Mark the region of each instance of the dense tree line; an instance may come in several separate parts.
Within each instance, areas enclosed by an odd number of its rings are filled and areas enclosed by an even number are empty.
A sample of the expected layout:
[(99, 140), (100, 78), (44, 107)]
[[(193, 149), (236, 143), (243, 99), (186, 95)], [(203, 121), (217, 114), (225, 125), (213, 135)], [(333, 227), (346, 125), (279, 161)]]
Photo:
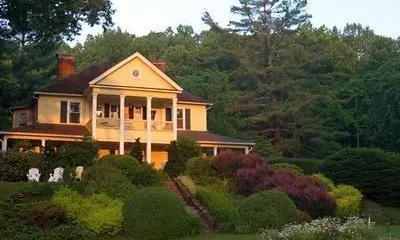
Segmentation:
[[(250, 139), (257, 142), (256, 151), (264, 155), (281, 155), (291, 157), (324, 157), (344, 147), (376, 147), (396, 151), (400, 150), (400, 97), (400, 71), (399, 40), (377, 35), (370, 29), (359, 24), (349, 24), (343, 29), (312, 26), (309, 22), (310, 16), (305, 12), (306, 0), (278, 1), (264, 1), (246, 0), (231, 8), (240, 17), (231, 23), (230, 28), (221, 28), (206, 11), (202, 20), (210, 26), (209, 30), (195, 33), (191, 27), (182, 25), (175, 29), (169, 28), (162, 32), (154, 32), (139, 37), (116, 28), (95, 36), (89, 35), (85, 43), (70, 47), (65, 44), (60, 46), (51, 41), (38, 47), (33, 43), (23, 47), (15, 40), (1, 41), (0, 69), (0, 103), (3, 110), (29, 97), (32, 91), (54, 80), (55, 51), (73, 53), (77, 57), (79, 70), (98, 62), (116, 62), (137, 51), (152, 60), (162, 59), (168, 62), (167, 73), (187, 90), (214, 103), (209, 112), (208, 125), (210, 130), (221, 134)], [(57, 36), (66, 36), (61, 33)]]

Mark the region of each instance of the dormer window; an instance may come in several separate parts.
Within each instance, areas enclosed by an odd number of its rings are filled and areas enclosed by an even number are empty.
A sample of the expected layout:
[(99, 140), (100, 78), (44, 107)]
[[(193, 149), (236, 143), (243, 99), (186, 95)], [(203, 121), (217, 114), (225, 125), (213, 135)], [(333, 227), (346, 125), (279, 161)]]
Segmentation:
[(135, 68), (132, 72), (132, 77), (135, 79), (139, 79), (141, 74), (140, 75), (140, 71), (136, 69)]

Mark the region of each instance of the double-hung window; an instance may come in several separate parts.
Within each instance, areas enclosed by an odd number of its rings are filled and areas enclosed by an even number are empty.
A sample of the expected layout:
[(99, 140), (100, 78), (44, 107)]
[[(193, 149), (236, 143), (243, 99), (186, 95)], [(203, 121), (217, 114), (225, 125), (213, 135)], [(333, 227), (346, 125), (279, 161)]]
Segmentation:
[(191, 130), (191, 109), (177, 109), (177, 128), (180, 130)]
[(80, 103), (78, 102), (61, 101), (60, 112), (60, 122), (63, 123), (70, 123), (79, 124), (80, 122)]
[(19, 114), (19, 126), (23, 126), (27, 125), (27, 114), (26, 112), (22, 112), (20, 113)]
[(80, 103), (76, 102), (70, 102), (70, 113), (69, 111), (70, 116), (69, 121), (70, 119), (70, 123), (80, 123)]

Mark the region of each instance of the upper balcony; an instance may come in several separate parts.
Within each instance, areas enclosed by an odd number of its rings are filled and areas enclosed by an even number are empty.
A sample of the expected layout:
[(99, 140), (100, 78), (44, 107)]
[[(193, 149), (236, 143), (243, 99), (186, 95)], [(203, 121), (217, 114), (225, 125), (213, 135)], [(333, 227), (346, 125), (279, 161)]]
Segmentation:
[(93, 100), (92, 112), (93, 116), (91, 121), (92, 129), (92, 135), (94, 131), (95, 138), (101, 141), (120, 141), (122, 137), (126, 141), (133, 142), (136, 138), (140, 138), (142, 142), (146, 142), (150, 137), (152, 142), (159, 143), (168, 143), (176, 138), (176, 126), (174, 130), (174, 122), (178, 119), (173, 117), (175, 111), (176, 115), (176, 99), (170, 99), (160, 98), (117, 95), (100, 95), (93, 95)]

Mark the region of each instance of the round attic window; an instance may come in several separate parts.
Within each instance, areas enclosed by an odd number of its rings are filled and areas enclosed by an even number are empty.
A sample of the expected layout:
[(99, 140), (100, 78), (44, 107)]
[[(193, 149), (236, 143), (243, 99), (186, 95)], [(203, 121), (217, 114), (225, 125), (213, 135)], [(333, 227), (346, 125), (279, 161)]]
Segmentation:
[(140, 75), (140, 71), (136, 69), (135, 68), (132, 72), (132, 77), (135, 79), (139, 79), (141, 74)]

